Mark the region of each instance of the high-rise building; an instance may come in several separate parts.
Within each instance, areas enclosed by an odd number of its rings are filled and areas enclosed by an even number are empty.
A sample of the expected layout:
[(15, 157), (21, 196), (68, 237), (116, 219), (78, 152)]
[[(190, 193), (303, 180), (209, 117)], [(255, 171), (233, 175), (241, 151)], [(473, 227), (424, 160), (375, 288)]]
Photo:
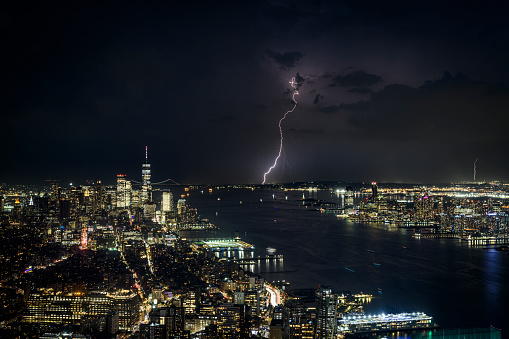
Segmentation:
[(143, 217), (145, 221), (154, 221), (156, 214), (156, 204), (153, 202), (149, 202), (147, 201), (143, 206)]
[(142, 165), (142, 192), (141, 197), (142, 203), (144, 203), (152, 200), (152, 196), (151, 177), (151, 166), (149, 162), (148, 164), (148, 146), (146, 146), (146, 154), (145, 161)]
[(118, 174), (117, 177), (117, 194), (116, 205), (118, 209), (122, 209), (129, 208), (131, 203), (131, 195), (132, 189), (131, 182), (127, 180), (126, 179), (126, 175), (124, 174)]
[(27, 309), (24, 318), (24, 322), (33, 323), (51, 323), (80, 324), (84, 316), (108, 316), (111, 312), (115, 312), (115, 323), (111, 325), (114, 329), (131, 330), (139, 318), (141, 300), (138, 294), (130, 291), (119, 291), (112, 293), (100, 292), (65, 294), (57, 295), (56, 293), (40, 292), (32, 293), (27, 300)]
[(152, 323), (145, 324), (145, 323), (140, 324), (139, 337), (141, 339), (166, 339), (167, 337), (166, 333), (166, 329), (164, 325), (152, 322)]
[(353, 187), (351, 186), (347, 186), (346, 189), (345, 204), (344, 208), (345, 206), (346, 213), (350, 213), (349, 214), (353, 213), (354, 201)]
[(336, 338), (337, 330), (337, 323), (338, 295), (333, 293), (331, 288), (324, 286), (322, 286), (317, 289), (316, 293), (317, 315), (317, 321), (315, 333), (315, 339), (323, 339)]
[(378, 199), (378, 189), (377, 182), (372, 182), (372, 202), (376, 202)]
[(186, 209), (186, 200), (184, 199), (179, 199), (177, 203), (177, 212), (179, 215), (185, 213)]
[(132, 206), (136, 208), (140, 208), (143, 207), (143, 202), (139, 199), (141, 199), (141, 194), (140, 190), (132, 190), (131, 202)]
[(93, 212), (94, 216), (99, 213), (99, 211), (104, 209), (105, 208), (104, 201), (104, 193), (105, 193), (100, 180), (95, 183), (95, 188), (93, 192), (92, 207)]
[(68, 222), (70, 218), (71, 212), (71, 208), (70, 201), (66, 199), (60, 199), (59, 202), (59, 220), (62, 222)]
[(149, 317), (150, 321), (163, 325), (166, 329), (165, 330), (168, 335), (167, 337), (174, 337), (180, 334), (184, 334), (186, 332), (185, 329), (186, 320), (184, 307), (177, 307), (172, 305), (168, 307), (164, 307), (151, 311)]
[(163, 192), (162, 199), (162, 212), (164, 213), (171, 212), (173, 209), (173, 197), (172, 193), (168, 191), (169, 192)]

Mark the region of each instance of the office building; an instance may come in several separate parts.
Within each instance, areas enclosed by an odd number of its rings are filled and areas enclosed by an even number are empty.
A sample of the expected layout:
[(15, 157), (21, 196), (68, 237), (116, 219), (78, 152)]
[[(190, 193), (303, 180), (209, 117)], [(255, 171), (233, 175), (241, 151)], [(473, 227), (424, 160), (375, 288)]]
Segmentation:
[(317, 322), (315, 332), (315, 339), (327, 339), (336, 338), (337, 330), (337, 314), (339, 298), (337, 294), (334, 294), (331, 288), (324, 286), (320, 286), (316, 292), (317, 316)]
[(162, 204), (161, 208), (163, 213), (173, 212), (173, 197), (172, 193), (168, 191), (169, 192), (163, 192), (162, 197)]
[[(44, 323), (71, 324), (75, 325), (86, 324), (93, 324), (96, 316), (105, 317), (105, 323), (111, 331), (116, 329), (127, 330), (131, 330), (139, 319), (141, 300), (138, 294), (128, 291), (118, 291), (114, 293), (99, 292), (58, 294), (41, 291), (37, 293), (32, 293), (29, 297), (26, 304), (26, 312), (23, 321), (30, 323)], [(88, 318), (85, 322), (84, 317)]]
[(142, 181), (141, 202), (143, 203), (152, 201), (152, 197), (151, 176), (151, 166), (149, 162), (148, 161), (148, 146), (146, 146), (145, 162), (142, 165)]
[(130, 207), (131, 203), (131, 193), (132, 189), (131, 182), (126, 179), (126, 174), (117, 174), (117, 180), (116, 205), (117, 209), (126, 209)]

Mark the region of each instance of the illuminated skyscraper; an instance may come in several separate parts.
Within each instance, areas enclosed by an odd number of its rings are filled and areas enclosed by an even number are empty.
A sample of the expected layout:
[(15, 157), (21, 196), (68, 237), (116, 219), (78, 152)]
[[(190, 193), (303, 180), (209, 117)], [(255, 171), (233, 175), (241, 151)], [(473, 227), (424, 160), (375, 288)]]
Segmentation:
[(379, 199), (377, 199), (378, 197), (378, 189), (377, 182), (372, 182), (372, 201), (375, 202)]
[(322, 285), (316, 292), (317, 314), (317, 322), (315, 336), (316, 339), (323, 339), (336, 338), (337, 330), (337, 320), (338, 298), (337, 294), (334, 294), (330, 288)]
[(352, 186), (348, 186), (346, 187), (345, 204), (345, 212), (349, 214), (352, 214), (353, 212), (354, 202), (354, 198), (353, 187)]
[(145, 161), (142, 165), (142, 188), (141, 197), (142, 203), (153, 200), (152, 199), (152, 189), (150, 179), (151, 181), (151, 166), (149, 162), (148, 164), (148, 146), (146, 146), (146, 157)]
[(101, 181), (100, 180), (95, 183), (95, 188), (93, 192), (92, 201), (92, 206), (93, 214), (95, 215), (101, 210), (105, 208), (104, 201), (104, 189), (103, 189)]
[(186, 209), (186, 200), (184, 199), (179, 199), (177, 203), (177, 212), (179, 215), (185, 213)]
[(116, 202), (117, 202), (116, 206), (120, 209), (129, 208), (131, 203), (131, 195), (132, 189), (131, 182), (127, 180), (126, 179), (126, 175), (124, 174), (118, 174), (117, 177), (117, 197)]
[(162, 199), (162, 211), (163, 213), (170, 212), (173, 210), (173, 197), (171, 192), (163, 192)]

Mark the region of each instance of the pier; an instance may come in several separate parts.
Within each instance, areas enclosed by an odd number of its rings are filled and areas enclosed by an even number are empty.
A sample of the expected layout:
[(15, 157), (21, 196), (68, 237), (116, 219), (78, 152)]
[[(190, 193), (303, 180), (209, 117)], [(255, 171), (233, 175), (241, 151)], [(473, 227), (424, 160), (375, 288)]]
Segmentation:
[(216, 252), (231, 251), (236, 251), (253, 250), (255, 249), (254, 245), (248, 243), (243, 241), (239, 238), (223, 238), (221, 239), (196, 239), (192, 242), (195, 246), (202, 247), (207, 250)]
[(509, 237), (505, 236), (507, 237), (479, 237), (461, 238), (462, 241), (466, 241), (469, 245), (479, 246), (486, 245), (509, 245)]
[(283, 255), (269, 255), (265, 257), (241, 258), (243, 259), (231, 259), (231, 261), (241, 264), (246, 262), (253, 263), (257, 261), (274, 260), (283, 260)]

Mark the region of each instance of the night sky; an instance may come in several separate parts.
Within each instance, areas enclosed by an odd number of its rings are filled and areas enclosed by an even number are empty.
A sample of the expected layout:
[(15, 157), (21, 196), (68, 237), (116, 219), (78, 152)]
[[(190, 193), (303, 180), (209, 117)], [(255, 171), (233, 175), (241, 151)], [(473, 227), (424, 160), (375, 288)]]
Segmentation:
[(41, 184), (49, 178), (82, 183), (88, 179), (114, 183), (117, 173), (126, 173), (129, 179), (140, 180), (146, 144), (152, 166), (153, 182), (171, 178), (180, 183), (262, 183), (264, 172), (272, 165), (279, 149), (278, 121), (292, 106), (289, 80), (297, 75), (307, 78), (300, 86), (296, 109), (283, 121), (284, 153), (267, 182), (315, 181), (322, 180), (400, 182), (447, 182), (473, 179), (473, 163), (477, 158), (477, 180), (507, 180), (509, 172), (509, 41), (508, 1), (406, 1), (222, 1), (145, 4), (125, 2), (70, 2), (63, 6), (46, 2), (18, 2), (15, 6), (0, 5), (1, 41), (1, 143), (0, 182)]

